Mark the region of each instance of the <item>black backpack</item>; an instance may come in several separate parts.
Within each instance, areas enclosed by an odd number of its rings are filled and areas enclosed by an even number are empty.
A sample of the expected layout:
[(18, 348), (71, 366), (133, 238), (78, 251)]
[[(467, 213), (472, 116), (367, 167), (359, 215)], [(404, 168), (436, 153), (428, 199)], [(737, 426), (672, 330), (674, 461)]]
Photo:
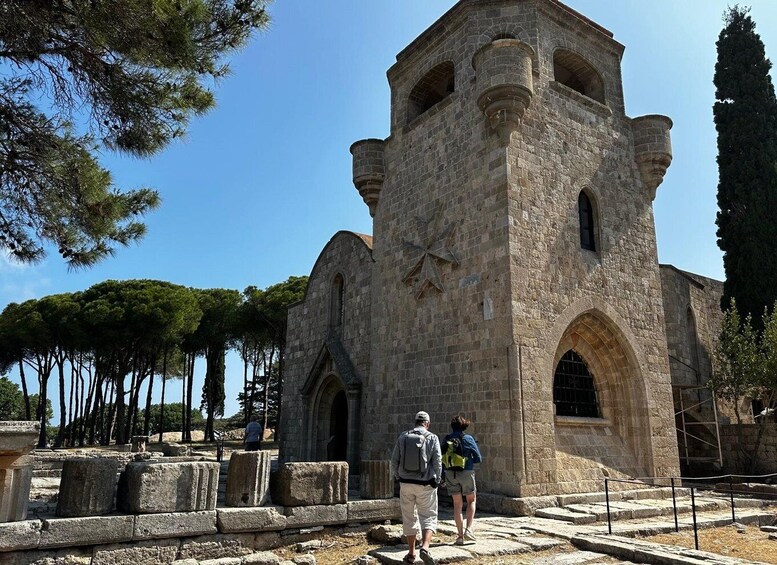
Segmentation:
[(431, 433), (427, 431), (421, 432), (414, 429), (409, 431), (402, 436), (401, 445), (401, 466), (405, 474), (416, 474), (421, 477), (426, 473), (428, 466), (428, 458), (426, 450), (426, 442)]
[(460, 437), (448, 437), (446, 441), (446, 449), (442, 456), (442, 462), (446, 470), (459, 471), (464, 471), (469, 458), (465, 455), (465, 450)]

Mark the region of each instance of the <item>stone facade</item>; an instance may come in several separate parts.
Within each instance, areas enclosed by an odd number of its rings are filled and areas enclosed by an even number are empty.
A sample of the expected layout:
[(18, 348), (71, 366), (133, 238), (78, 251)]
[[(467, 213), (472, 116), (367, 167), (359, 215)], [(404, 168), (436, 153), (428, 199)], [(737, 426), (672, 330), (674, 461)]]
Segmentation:
[[(372, 238), (342, 231), (328, 243), (312, 270), (307, 296), (289, 314), (281, 452), (284, 461), (346, 460), (355, 471), (360, 460), (388, 459), (395, 439), (420, 408), (431, 413), (432, 429), (445, 434), (451, 415), (465, 414), (485, 456), (477, 477), (481, 491), (512, 496), (532, 496), (600, 489), (604, 476), (676, 475), (679, 471), (660, 271), (658, 267), (652, 201), (671, 159), (670, 120), (664, 116), (626, 117), (624, 109), (620, 64), (623, 48), (608, 31), (555, 0), (462, 0), (400, 53), (388, 74), (391, 91), (391, 135), (385, 140), (365, 140), (352, 145), (355, 183), (374, 217)], [(555, 415), (554, 375), (562, 357), (571, 350), (581, 357), (593, 378), (597, 404), (595, 419)], [(592, 217), (584, 245), (583, 196)]]

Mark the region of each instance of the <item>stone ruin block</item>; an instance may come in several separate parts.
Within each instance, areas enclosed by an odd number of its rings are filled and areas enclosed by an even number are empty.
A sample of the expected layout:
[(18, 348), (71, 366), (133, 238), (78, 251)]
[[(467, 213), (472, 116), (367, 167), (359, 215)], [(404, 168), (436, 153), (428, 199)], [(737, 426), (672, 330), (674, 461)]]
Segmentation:
[(271, 481), (271, 497), (274, 504), (285, 506), (303, 506), (343, 504), (347, 502), (348, 470), (348, 464), (344, 462), (330, 462), (324, 463), (300, 462), (298, 463), (287, 463), (281, 466), (279, 470), (272, 474)]
[(391, 472), (389, 460), (365, 460), (361, 461), (360, 478), (360, 498), (365, 499), (388, 499), (393, 497), (394, 493), (394, 481)]
[(226, 505), (232, 507), (242, 507), (261, 506), (269, 502), (269, 491), (271, 456), (270, 451), (257, 451), (247, 452), (237, 451), (232, 453), (228, 469), (225, 496)]
[(136, 436), (131, 436), (131, 452), (135, 453), (142, 452), (146, 452), (148, 447), (149, 437), (144, 435), (140, 435)]
[(202, 511), (215, 509), (216, 503), (220, 466), (218, 462), (179, 462), (175, 463), (155, 462), (131, 462), (120, 476), (117, 499), (118, 508), (123, 512), (141, 514)]
[(163, 442), (161, 446), (164, 456), (191, 456), (191, 447), (188, 445), (171, 442)]
[(60, 484), (56, 515), (62, 517), (98, 516), (108, 514), (112, 512), (116, 490), (116, 481), (120, 463), (116, 459), (102, 458), (73, 458), (64, 461), (62, 477)]
[(40, 426), (38, 422), (24, 421), (1, 421), (0, 426), (0, 522), (9, 522), (25, 520), (27, 515), (27, 511), (33, 467), (32, 457), (27, 454), (36, 446), (40, 432)]

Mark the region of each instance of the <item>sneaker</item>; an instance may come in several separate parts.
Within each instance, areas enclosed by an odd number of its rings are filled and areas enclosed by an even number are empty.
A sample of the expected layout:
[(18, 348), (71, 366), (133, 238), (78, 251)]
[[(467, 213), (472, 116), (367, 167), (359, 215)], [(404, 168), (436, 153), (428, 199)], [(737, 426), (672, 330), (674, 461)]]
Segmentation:
[(420, 555), (421, 559), (425, 565), (436, 565), (436, 561), (431, 555), (428, 550), (424, 549), (420, 549)]
[(472, 533), (470, 529), (466, 528), (464, 532), (463, 538), (468, 541), (474, 542), (478, 540), (477, 539), (476, 536)]
[(458, 536), (460, 537), (457, 537), (454, 543), (454, 545), (455, 545), (459, 546), (464, 545), (464, 540), (462, 536)]

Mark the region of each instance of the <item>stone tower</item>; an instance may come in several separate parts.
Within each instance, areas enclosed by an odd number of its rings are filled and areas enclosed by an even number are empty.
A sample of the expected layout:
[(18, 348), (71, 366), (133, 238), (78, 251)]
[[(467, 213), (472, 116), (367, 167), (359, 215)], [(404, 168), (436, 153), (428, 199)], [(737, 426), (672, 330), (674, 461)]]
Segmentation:
[(329, 242), (314, 267), (306, 299), (290, 311), (281, 455), (285, 460), (347, 459), (356, 473), (360, 459), (386, 459), (398, 433), (412, 425), (413, 414), (422, 408), (431, 414), (433, 431), (446, 434), (451, 416), (465, 414), (485, 456), (477, 477), (480, 490), (515, 497), (602, 489), (603, 477), (677, 474), (678, 462), (652, 203), (671, 158), (670, 120), (663, 116), (625, 116), (620, 67), (623, 48), (607, 30), (555, 0), (462, 0), (400, 53), (388, 74), (391, 91), (391, 134), (386, 140), (368, 139), (353, 144), (354, 182), (373, 216), (373, 238), (342, 231)]

